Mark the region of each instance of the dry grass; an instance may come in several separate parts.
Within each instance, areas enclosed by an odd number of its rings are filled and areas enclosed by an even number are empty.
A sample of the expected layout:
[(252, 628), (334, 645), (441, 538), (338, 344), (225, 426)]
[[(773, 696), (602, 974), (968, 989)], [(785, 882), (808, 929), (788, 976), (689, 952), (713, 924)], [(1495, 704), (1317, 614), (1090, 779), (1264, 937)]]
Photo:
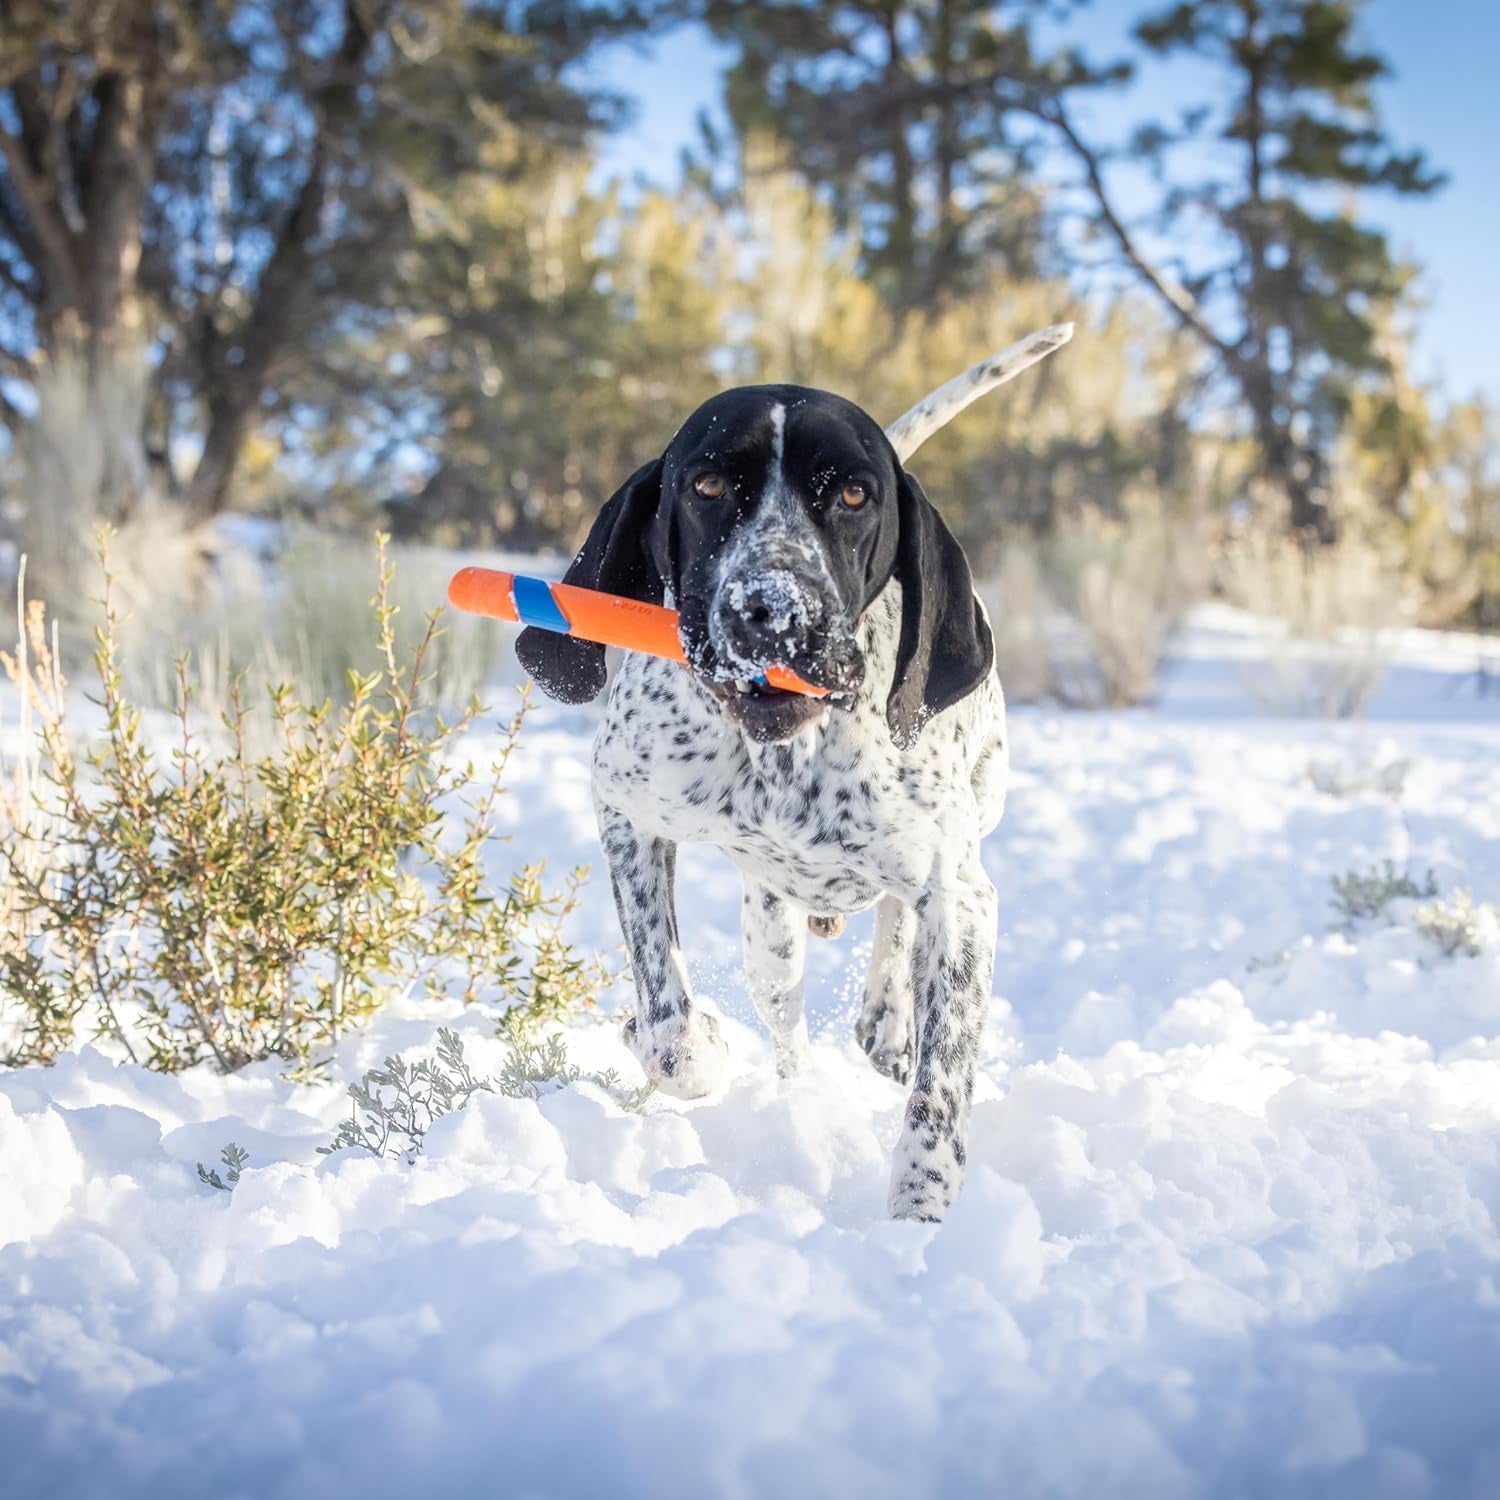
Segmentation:
[(1037, 703), (1050, 695), (1053, 683), (1047, 623), (1053, 607), (1043, 581), (1037, 549), (1029, 540), (1020, 539), (1003, 549), (999, 575), (978, 588), (990, 620), (1000, 677), (1008, 701)]
[(1334, 547), (1305, 547), (1287, 536), (1252, 530), (1232, 540), (1224, 549), (1219, 566), (1220, 585), (1227, 599), (1275, 626), (1266, 661), (1245, 671), (1247, 685), (1258, 702), (1275, 713), (1336, 719), (1359, 717), (1385, 677), (1393, 645), (1391, 631), (1409, 618), (1404, 579), (1370, 542), (1349, 533)]
[(22, 558), (16, 588), (16, 650), (0, 653), (0, 669), (11, 686), (17, 722), (11, 727), (4, 722), (5, 697), (0, 697), (0, 836), (10, 853), (0, 864), (0, 954), (20, 954), (39, 940), (36, 912), (22, 898), (22, 888), (51, 889), (56, 883), (47, 852), (54, 845), (60, 813), (54, 791), (44, 771), (47, 764), (66, 760), (70, 753), (64, 723), (66, 692), (55, 629), (49, 639), (42, 603), (26, 599), (26, 560)]
[(1009, 699), (1020, 702), (1052, 698), (1076, 708), (1117, 708), (1149, 702), (1155, 693), (1161, 662), (1186, 611), (1204, 592), (1207, 569), (1201, 529), (1194, 523), (1173, 521), (1157, 506), (1137, 505), (1121, 518), (1106, 517), (1091, 509), (1061, 525), (1041, 544), (1020, 540), (1007, 544), (999, 576), (980, 589), (990, 615), (1002, 681)]

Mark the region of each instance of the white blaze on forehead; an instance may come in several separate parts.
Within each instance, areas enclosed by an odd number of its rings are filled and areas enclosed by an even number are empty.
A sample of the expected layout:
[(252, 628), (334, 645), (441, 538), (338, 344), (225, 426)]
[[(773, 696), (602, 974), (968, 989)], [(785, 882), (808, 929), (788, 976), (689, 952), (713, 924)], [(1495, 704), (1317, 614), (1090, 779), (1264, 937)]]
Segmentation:
[(785, 447), (785, 430), (786, 408), (782, 403), (774, 403), (770, 410), (770, 419), (772, 427), (772, 479), (776, 482), (781, 482)]

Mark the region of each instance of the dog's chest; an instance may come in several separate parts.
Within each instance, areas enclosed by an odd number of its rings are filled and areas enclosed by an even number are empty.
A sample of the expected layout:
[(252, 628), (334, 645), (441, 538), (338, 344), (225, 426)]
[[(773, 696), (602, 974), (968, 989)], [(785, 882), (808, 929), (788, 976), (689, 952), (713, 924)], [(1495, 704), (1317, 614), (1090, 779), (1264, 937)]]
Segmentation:
[(676, 842), (707, 842), (719, 847), (746, 872), (812, 911), (856, 911), (885, 890), (920, 890), (930, 869), (946, 812), (954, 806), (953, 766), (936, 753), (904, 758), (890, 740), (873, 698), (828, 715), (827, 722), (782, 745), (751, 746), (675, 664), (633, 656), (622, 666), (596, 739), (593, 764), (596, 793), (647, 833)]

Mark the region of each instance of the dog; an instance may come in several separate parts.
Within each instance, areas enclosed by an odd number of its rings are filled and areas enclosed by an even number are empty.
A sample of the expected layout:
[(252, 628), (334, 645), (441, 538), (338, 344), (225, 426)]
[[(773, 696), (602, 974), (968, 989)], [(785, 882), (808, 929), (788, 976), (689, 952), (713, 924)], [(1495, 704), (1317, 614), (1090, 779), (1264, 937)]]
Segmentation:
[[(607, 501), (565, 581), (676, 608), (686, 665), (631, 652), (617, 670), (593, 748), (592, 779), (600, 834), (639, 1001), (624, 1038), (658, 1089), (688, 1099), (715, 1088), (727, 1053), (714, 1018), (693, 1001), (674, 906), (675, 849), (682, 842), (709, 842), (725, 852), (743, 874), (742, 933), (749, 994), (772, 1036), (778, 1073), (793, 1075), (807, 1059), (802, 977), (808, 934), (835, 935), (847, 914), (875, 906), (874, 953), (855, 1034), (874, 1067), (910, 1090), (892, 1171), (888, 1206), (896, 1218), (940, 1220), (959, 1189), (980, 1040), (991, 991), (997, 919), (997, 894), (980, 861), (980, 843), (1003, 815), (1008, 769), (1004, 703), (991, 632), (963, 551), (903, 459), (955, 411), (1067, 339), (1069, 327), (1046, 330), (934, 392), (886, 432), (856, 404), (829, 393), (789, 384), (734, 388), (709, 400)], [(593, 700), (607, 684), (603, 646), (529, 627), (516, 640), (520, 662), (547, 694), (571, 704)], [(827, 696), (776, 691), (760, 679), (769, 665), (786, 665)]]

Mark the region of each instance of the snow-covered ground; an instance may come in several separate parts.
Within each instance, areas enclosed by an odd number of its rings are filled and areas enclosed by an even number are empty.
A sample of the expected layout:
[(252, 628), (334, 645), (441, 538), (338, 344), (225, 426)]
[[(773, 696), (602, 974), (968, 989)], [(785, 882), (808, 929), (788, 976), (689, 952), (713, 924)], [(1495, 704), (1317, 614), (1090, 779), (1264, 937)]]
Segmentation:
[[(986, 859), (1001, 892), (999, 959), (963, 1196), (942, 1227), (887, 1223), (882, 1208), (903, 1094), (869, 1068), (850, 1037), (870, 923), (811, 953), (812, 1072), (778, 1085), (737, 970), (737, 878), (713, 850), (684, 850), (678, 897), (699, 994), (725, 1018), (733, 1062), (721, 1093), (695, 1106), (656, 1098), (635, 1114), (589, 1083), (523, 1101), (487, 1095), (435, 1127), (417, 1164), (317, 1151), (346, 1107), (338, 1087), (296, 1087), (263, 1066), (236, 1077), (152, 1075), (85, 1049), (53, 1068), (0, 1075), (0, 1493), (10, 1496), (1056, 1496), (1494, 1497), (1500, 1487), (1500, 945), (1450, 958), (1419, 932), (1411, 903), (1346, 931), (1334, 927), (1331, 877), (1385, 860), (1500, 898), (1500, 699), (1477, 697), (1469, 646), (1412, 641), (1363, 725), (1329, 726), (1260, 716), (1241, 685), (1249, 637), (1210, 617), (1190, 639), (1157, 711), (1106, 715), (1014, 713), (1012, 798)], [(513, 856), (597, 862), (586, 774), (588, 714), (540, 708), (512, 765)], [(502, 1062), (489, 1018), (411, 1003), (343, 1045), (340, 1081), (453, 1023), (484, 1067)], [(636, 1076), (611, 1023), (568, 1035), (575, 1061)], [(252, 1158), (233, 1195), (202, 1186), (194, 1169), (232, 1139)], [(613, 918), (600, 871), (574, 930), (583, 943), (614, 949)]]

